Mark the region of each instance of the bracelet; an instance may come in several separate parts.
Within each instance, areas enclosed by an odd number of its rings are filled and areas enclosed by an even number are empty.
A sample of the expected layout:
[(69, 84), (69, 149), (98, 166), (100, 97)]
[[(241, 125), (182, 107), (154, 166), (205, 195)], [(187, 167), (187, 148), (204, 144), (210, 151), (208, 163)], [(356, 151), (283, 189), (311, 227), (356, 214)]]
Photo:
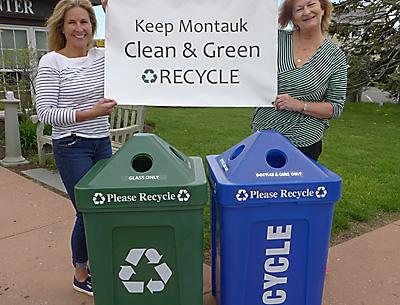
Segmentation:
[(308, 109), (308, 103), (306, 102), (304, 102), (303, 108), (303, 112), (307, 111)]

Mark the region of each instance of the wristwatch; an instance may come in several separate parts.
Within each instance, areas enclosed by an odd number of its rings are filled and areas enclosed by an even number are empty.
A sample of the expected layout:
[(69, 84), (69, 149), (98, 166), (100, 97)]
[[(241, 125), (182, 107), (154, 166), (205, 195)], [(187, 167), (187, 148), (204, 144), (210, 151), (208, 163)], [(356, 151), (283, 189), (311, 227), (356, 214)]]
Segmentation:
[(308, 109), (308, 103), (306, 102), (304, 102), (303, 107), (303, 112), (307, 111)]

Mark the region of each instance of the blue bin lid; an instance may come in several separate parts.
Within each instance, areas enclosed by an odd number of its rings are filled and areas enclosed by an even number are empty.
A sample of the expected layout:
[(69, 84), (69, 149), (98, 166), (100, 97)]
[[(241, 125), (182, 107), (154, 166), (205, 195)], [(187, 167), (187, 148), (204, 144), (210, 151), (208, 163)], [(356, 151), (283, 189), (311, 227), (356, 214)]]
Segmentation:
[(295, 147), (283, 136), (278, 132), (264, 130), (256, 132), (236, 145), (219, 155), (206, 156), (209, 173), (209, 178), (212, 192), (216, 195), (219, 203), (232, 204), (251, 202), (257, 203), (262, 202), (335, 202), (340, 199), (341, 191), (341, 177), (335, 174), (305, 155)]

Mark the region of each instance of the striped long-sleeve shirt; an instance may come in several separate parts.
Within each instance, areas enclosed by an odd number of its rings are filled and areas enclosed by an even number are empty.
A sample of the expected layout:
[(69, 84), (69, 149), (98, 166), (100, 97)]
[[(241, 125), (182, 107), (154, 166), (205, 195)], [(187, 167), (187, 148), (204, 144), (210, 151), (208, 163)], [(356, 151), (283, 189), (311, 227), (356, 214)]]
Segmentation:
[[(287, 31), (279, 30), (278, 39), (278, 94), (288, 94), (294, 98), (302, 101), (311, 103), (316, 102), (329, 102), (333, 107), (333, 119), (340, 116), (344, 105), (347, 83), (347, 66), (345, 54), (330, 40), (326, 38), (312, 56), (310, 60), (300, 67), (296, 68), (293, 53), (293, 36), (291, 31)], [(297, 147), (303, 147), (311, 145), (322, 139), (324, 130), (329, 127), (328, 120), (324, 119), (319, 119), (299, 112), (283, 110), (277, 110), (272, 107), (262, 107), (256, 109), (253, 116), (252, 125), (253, 131), (266, 129), (269, 130), (274, 130), (281, 133), (285, 136)]]
[(73, 58), (68, 58), (56, 52), (51, 52), (43, 56), (39, 64), (38, 73), (36, 81), (36, 107), (40, 122), (53, 125), (52, 132), (52, 139), (59, 139), (70, 135), (74, 133), (79, 136), (87, 138), (100, 138), (109, 136), (109, 124), (107, 116), (98, 117), (92, 120), (80, 122), (76, 122), (76, 112), (79, 110), (90, 110), (98, 100), (104, 96), (104, 50), (95, 48), (89, 50), (87, 57)]

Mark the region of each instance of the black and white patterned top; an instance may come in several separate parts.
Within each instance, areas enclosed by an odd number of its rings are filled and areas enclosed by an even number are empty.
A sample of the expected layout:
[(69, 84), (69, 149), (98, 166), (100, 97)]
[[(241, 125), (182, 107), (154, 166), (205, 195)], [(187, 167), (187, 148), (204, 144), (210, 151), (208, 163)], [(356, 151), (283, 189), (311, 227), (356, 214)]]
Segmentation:
[(79, 136), (87, 138), (100, 138), (109, 136), (109, 127), (108, 116), (97, 117), (96, 119), (80, 122), (76, 122), (76, 111), (81, 110), (90, 110), (98, 100), (104, 96), (104, 49), (91, 48), (86, 57), (74, 58), (69, 58), (53, 51), (43, 56), (40, 60), (36, 82), (36, 108), (38, 115), (40, 121), (53, 126), (52, 131), (52, 139), (59, 139), (68, 136), (74, 133)]
[[(309, 61), (299, 68), (296, 67), (293, 54), (293, 32), (289, 31), (279, 30), (278, 37), (278, 94), (288, 94), (294, 98), (308, 103), (328, 102), (332, 104), (333, 108), (333, 118), (339, 117), (343, 110), (346, 93), (347, 83), (347, 64), (345, 54), (332, 41), (327, 38), (322, 42), (320, 46), (312, 56)], [(273, 130), (281, 133), (285, 136), (297, 147), (303, 147), (311, 145), (322, 139), (324, 130), (329, 127), (328, 120), (324, 119), (320, 119), (295, 111), (277, 110), (273, 107), (261, 107), (256, 109), (253, 116), (252, 125), (253, 131), (260, 130)]]

